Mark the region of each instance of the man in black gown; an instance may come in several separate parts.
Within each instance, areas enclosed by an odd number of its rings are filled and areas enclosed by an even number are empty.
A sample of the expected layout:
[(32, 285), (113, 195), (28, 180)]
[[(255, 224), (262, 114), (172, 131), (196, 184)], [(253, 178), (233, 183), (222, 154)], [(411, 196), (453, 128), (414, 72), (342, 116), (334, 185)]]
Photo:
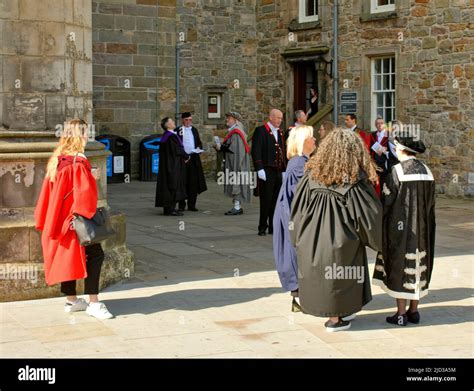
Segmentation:
[(164, 215), (177, 216), (182, 216), (183, 214), (176, 211), (176, 203), (186, 199), (185, 179), (185, 164), (190, 158), (185, 152), (181, 141), (174, 131), (175, 125), (174, 121), (169, 116), (162, 120), (161, 125), (165, 133), (161, 136), (159, 155), (159, 167), (157, 183), (155, 207), (164, 207)]
[[(192, 124), (192, 115), (189, 111), (182, 114), (182, 125), (175, 130), (183, 144), (185, 152), (190, 156), (190, 160), (186, 163), (186, 181), (187, 203), (189, 211), (199, 211), (196, 207), (197, 195), (207, 190), (207, 187), (201, 162), (199, 154), (202, 152), (202, 143), (197, 129)], [(179, 201), (179, 210), (184, 211), (186, 204), (186, 200)]]

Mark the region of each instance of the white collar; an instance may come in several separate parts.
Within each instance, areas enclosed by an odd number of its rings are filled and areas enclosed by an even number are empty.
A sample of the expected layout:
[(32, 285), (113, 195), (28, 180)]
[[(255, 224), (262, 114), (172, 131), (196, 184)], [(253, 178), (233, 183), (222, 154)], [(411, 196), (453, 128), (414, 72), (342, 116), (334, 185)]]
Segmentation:
[(229, 132), (238, 127), (238, 124), (236, 123), (229, 128), (228, 129)]
[(267, 123), (272, 131), (277, 131), (278, 133), (279, 128), (274, 127), (270, 122), (267, 122)]
[(353, 131), (357, 128), (357, 124), (355, 125), (349, 129), (352, 131)]

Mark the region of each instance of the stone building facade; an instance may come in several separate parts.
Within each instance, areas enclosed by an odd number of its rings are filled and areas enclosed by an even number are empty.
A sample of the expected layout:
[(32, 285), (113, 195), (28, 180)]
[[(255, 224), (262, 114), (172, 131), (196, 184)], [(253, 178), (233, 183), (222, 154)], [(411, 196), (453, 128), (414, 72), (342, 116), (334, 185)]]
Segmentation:
[[(229, 108), (240, 112), (249, 131), (265, 118), (271, 107), (280, 108), (285, 114), (286, 125), (290, 123), (295, 109), (307, 109), (308, 88), (315, 85), (319, 93), (320, 119), (332, 117), (332, 92), (333, 0), (169, 0), (101, 0), (93, 2), (94, 120), (99, 131), (123, 135), (132, 141), (132, 166), (138, 169), (138, 144), (142, 137), (155, 131), (159, 118), (175, 114), (176, 44), (180, 45), (180, 111), (193, 111), (195, 124), (200, 130), (206, 147), (211, 144), (213, 135), (224, 132), (223, 115)], [(474, 79), (474, 0), (339, 0), (339, 92), (351, 100), (342, 109), (356, 112), (361, 126), (372, 130), (375, 116), (380, 113), (388, 121), (396, 119), (418, 131), (429, 148), (426, 158), (436, 176), (439, 192), (457, 196), (474, 195), (474, 112), (472, 103)], [(206, 169), (210, 172), (215, 169), (215, 153), (209, 152), (202, 155)], [(344, 117), (341, 113), (337, 120), (341, 125)], [(131, 81), (128, 89), (124, 87), (125, 80)]]

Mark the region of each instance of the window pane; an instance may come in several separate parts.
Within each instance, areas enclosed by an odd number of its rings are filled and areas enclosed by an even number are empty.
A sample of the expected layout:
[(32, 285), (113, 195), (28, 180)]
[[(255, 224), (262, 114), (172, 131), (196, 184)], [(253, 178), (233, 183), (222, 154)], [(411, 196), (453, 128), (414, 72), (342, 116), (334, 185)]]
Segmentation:
[(381, 72), (381, 61), (382, 60), (379, 59), (375, 60), (375, 72), (376, 74), (380, 74)]
[(376, 83), (375, 81), (375, 90), (380, 90), (382, 89), (381, 82), (381, 76), (376, 76), (375, 79)]
[(390, 73), (390, 59), (388, 58), (384, 59), (383, 60), (383, 73)]
[(387, 107), (385, 116), (385, 120), (388, 124), (388, 122), (392, 122), (393, 120), (392, 109)]
[(383, 108), (377, 108), (377, 116), (379, 116), (383, 118), (386, 116), (384, 116), (384, 112)]
[(313, 16), (317, 14), (317, 0), (306, 0), (306, 16)]
[(393, 91), (395, 88), (395, 75), (394, 72), (391, 76), (391, 85), (390, 87)]
[(378, 93), (377, 95), (376, 93), (377, 99), (377, 107), (378, 107), (382, 108), (383, 106), (383, 95), (382, 93)]
[(385, 106), (387, 106), (391, 107), (393, 105), (392, 102), (392, 94), (390, 91), (389, 93), (385, 93)]
[(388, 75), (383, 75), (383, 89), (385, 90), (389, 90), (390, 88), (390, 75), (386, 74)]

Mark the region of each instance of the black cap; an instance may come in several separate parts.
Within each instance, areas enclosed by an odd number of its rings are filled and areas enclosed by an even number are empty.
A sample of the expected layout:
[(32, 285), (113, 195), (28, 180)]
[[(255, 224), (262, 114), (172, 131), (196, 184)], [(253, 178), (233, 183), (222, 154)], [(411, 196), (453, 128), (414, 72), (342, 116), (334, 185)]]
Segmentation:
[(192, 113), (190, 112), (183, 112), (181, 116), (182, 119), (188, 118), (192, 116)]
[(425, 145), (424, 144), (421, 140), (416, 140), (412, 137), (406, 137), (396, 136), (395, 138), (395, 142), (399, 144), (406, 150), (413, 153), (424, 153), (426, 149)]

